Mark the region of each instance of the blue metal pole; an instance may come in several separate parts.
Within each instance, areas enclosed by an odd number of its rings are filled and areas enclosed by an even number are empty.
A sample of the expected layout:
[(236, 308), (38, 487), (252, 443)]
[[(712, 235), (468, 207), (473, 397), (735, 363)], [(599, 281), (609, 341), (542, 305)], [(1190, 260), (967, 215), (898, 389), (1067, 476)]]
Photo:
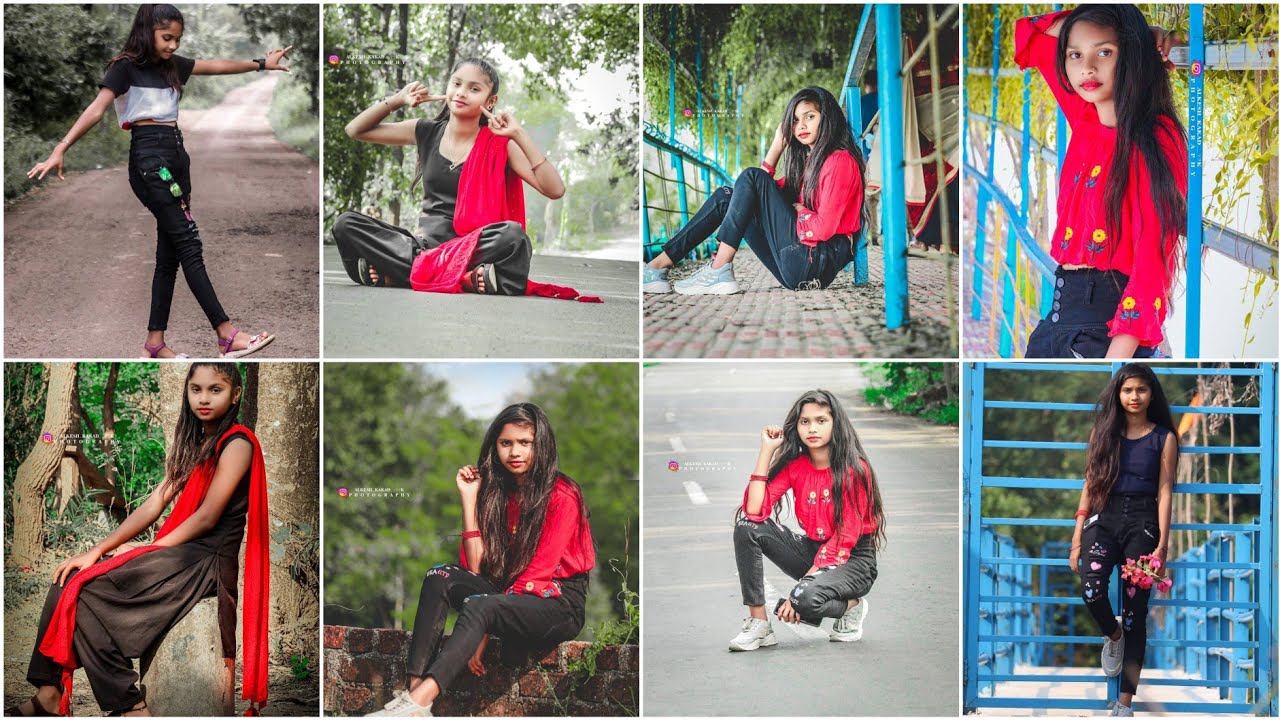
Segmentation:
[[(696, 56), (696, 99), (697, 117), (698, 151), (699, 157), (705, 157), (704, 144), (704, 129), (703, 118), (704, 108), (703, 85), (702, 50), (702, 34), (700, 28), (697, 35)], [(703, 191), (711, 193), (710, 168), (703, 166), (701, 172), (703, 183)]]
[[(984, 281), (983, 276), (984, 271), (986, 235), (983, 228), (989, 198), (986, 189), (980, 185), (978, 189), (977, 207), (975, 216), (975, 239), (972, 284), (974, 293), (971, 308), (971, 316), (974, 320), (981, 318), (981, 304)], [(994, 172), (996, 145), (996, 121), (998, 117), (998, 74), (1000, 66), (1001, 28), (1000, 5), (991, 5), (992, 10), (995, 16), (993, 26), (992, 86), (988, 151), (988, 177), (995, 177)], [(969, 23), (965, 23), (966, 39)]]
[[(1068, 136), (1068, 127), (1065, 114), (1059, 106), (1056, 115), (1056, 125), (1055, 140), (1058, 168), (1060, 173), (1065, 163), (1065, 154), (1067, 146)], [(1061, 11), (1063, 6), (1059, 3), (1054, 5), (1055, 11)]]
[[(865, 227), (856, 241), (851, 263), (853, 267), (853, 284), (862, 285), (869, 282), (868, 254), (868, 246)], [(859, 139), (858, 144), (861, 148), (860, 134), (862, 125), (860, 101), (861, 96), (859, 87), (855, 85), (845, 89), (847, 115), (850, 127), (854, 137)]]
[(735, 174), (741, 171), (742, 167), (741, 152), (741, 111), (743, 88), (739, 83), (736, 89), (735, 128), (736, 137), (735, 140)]
[(642, 228), (645, 246), (645, 263), (652, 259), (649, 250), (651, 239), (651, 235), (649, 217), (649, 209), (647, 205), (647, 189), (642, 176), (641, 188), (642, 196), (641, 200), (642, 218)]
[(876, 5), (877, 39), (876, 45), (882, 140), (883, 183), (881, 202), (884, 251), (885, 323), (887, 328), (896, 329), (909, 323), (906, 256), (907, 230), (902, 130), (903, 126), (901, 69), (902, 63), (900, 5), (882, 3)]
[(981, 491), (984, 378), (985, 365), (971, 362), (963, 364), (965, 418), (963, 443), (966, 449), (963, 476), (964, 541), (963, 548), (966, 558), (962, 568), (964, 581), (963, 610), (964, 645), (962, 654), (964, 675), (963, 692), (963, 712), (967, 714), (977, 707), (979, 685), (978, 681), (979, 627), (978, 621), (981, 561)]
[(1201, 292), (1203, 228), (1202, 223), (1204, 110), (1204, 11), (1202, 3), (1189, 5), (1189, 44), (1190, 70), (1188, 82), (1188, 148), (1189, 158), (1187, 221), (1186, 299), (1185, 303), (1186, 325), (1186, 358), (1200, 358)]
[[(1277, 606), (1276, 579), (1277, 575), (1276, 506), (1275, 479), (1277, 475), (1277, 363), (1263, 364), (1260, 382), (1260, 424), (1259, 441), (1262, 448), (1259, 458), (1262, 492), (1259, 505), (1260, 532), (1257, 543), (1259, 558), (1269, 558), (1269, 568), (1265, 566), (1255, 587), (1259, 604), (1255, 625), (1255, 636), (1261, 640), (1274, 639), (1276, 630)], [(1269, 714), (1276, 717), (1279, 706), (1274, 688), (1277, 676), (1277, 658), (1275, 653), (1266, 650), (1265, 644), (1255, 659), (1255, 678), (1263, 689), (1269, 690)]]
[[(678, 7), (673, 5), (670, 16), (669, 35), (669, 136), (672, 141), (676, 141), (676, 30)], [(690, 221), (684, 163), (683, 159), (676, 153), (671, 153), (671, 160), (672, 166), (676, 173), (678, 202), (680, 206), (681, 220), (682, 226)]]

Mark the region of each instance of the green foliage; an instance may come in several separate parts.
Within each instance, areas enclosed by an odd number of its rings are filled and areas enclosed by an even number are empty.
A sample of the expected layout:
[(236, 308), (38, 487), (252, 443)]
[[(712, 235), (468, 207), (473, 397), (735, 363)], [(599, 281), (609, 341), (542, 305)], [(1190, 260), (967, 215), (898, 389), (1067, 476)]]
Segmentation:
[(319, 112), (319, 68), (316, 60), (319, 50), (319, 17), (318, 6), (305, 4), (248, 4), (233, 6), (239, 13), (248, 31), (251, 41), (261, 45), (261, 50), (252, 57), (264, 57), (267, 50), (277, 47), (293, 46), (289, 57), (291, 98), (301, 94), (308, 99), (306, 114), (314, 125)]
[(315, 161), (319, 161), (319, 126), (316, 113), (311, 107), (314, 103), (314, 97), (308, 94), (305, 84), (294, 82), (280, 82), (275, 88), (269, 115), (269, 120), (277, 139), (302, 153)]
[(869, 374), (879, 383), (866, 389), (865, 398), (870, 403), (887, 407), (895, 411), (919, 417), (935, 424), (954, 425), (959, 422), (958, 393), (958, 381), (954, 364), (938, 363), (912, 363), (897, 362), (868, 365)]
[[(325, 609), (327, 622), (368, 627), (405, 627), (415, 615), (420, 582), (433, 564), (457, 562), (462, 515), (454, 479), (458, 467), (476, 462), (480, 441), (489, 421), (471, 419), (449, 399), (447, 380), (431, 376), (427, 368), (397, 364), (329, 363), (325, 372)], [(600, 568), (612, 559), (638, 568), (638, 549), (629, 547), (626, 539), (638, 533), (638, 375), (633, 364), (601, 363), (557, 366), (535, 373), (527, 391), (517, 393), (510, 401), (532, 400), (545, 410), (556, 433), (561, 469), (583, 486)], [(617, 599), (598, 610), (594, 603), (588, 612), (588, 626), (609, 618), (625, 616), (625, 597), (618, 595), (618, 579), (595, 574), (591, 596), (600, 594)], [(339, 496), (338, 487), (348, 488), (348, 497)]]
[(292, 655), (290, 661), (291, 671), (295, 679), (300, 680), (306, 680), (310, 678), (311, 673), (309, 665), (311, 658), (297, 655)]
[[(345, 210), (358, 210), (405, 227), (415, 228), (420, 188), (410, 193), (416, 162), (416, 148), (380, 146), (351, 140), (344, 132), (345, 125), (369, 106), (416, 79), (434, 91), (441, 89), (454, 63), (474, 55), (492, 60), (501, 73), (500, 105), (513, 107), (537, 146), (553, 159), (566, 184), (564, 211), (536, 193), (526, 192), (529, 233), (536, 245), (592, 246), (599, 240), (585, 236), (619, 221), (633, 223), (636, 198), (634, 185), (638, 99), (625, 94), (608, 113), (577, 118), (564, 107), (578, 77), (592, 69), (626, 69), (631, 87), (638, 85), (636, 62), (637, 15), (635, 6), (621, 5), (326, 5), (325, 10), (325, 227)], [(435, 117), (438, 103), (421, 108), (393, 112), (386, 123)], [(340, 64), (328, 65), (327, 56), (338, 55)]]

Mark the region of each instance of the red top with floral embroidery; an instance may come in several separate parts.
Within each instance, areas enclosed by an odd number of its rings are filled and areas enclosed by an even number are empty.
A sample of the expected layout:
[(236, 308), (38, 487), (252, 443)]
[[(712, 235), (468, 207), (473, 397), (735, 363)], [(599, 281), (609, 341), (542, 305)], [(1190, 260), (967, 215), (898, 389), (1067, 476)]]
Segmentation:
[(759, 514), (752, 514), (747, 511), (747, 490), (744, 494), (743, 507), (744, 517), (751, 522), (762, 523), (770, 517), (774, 505), (789, 489), (794, 492), (796, 517), (809, 539), (823, 542), (813, 561), (813, 566), (822, 567), (841, 565), (849, 559), (851, 551), (863, 535), (873, 534), (878, 526), (871, 511), (869, 498), (864, 489), (864, 480), (870, 473), (869, 467), (864, 460), (860, 472), (852, 472), (852, 482), (845, 487), (840, 528), (834, 528), (834, 505), (832, 499), (832, 476), (830, 468), (816, 469), (809, 456), (804, 454), (789, 463), (766, 486), (766, 494)]
[[(1015, 60), (1021, 68), (1036, 67), (1051, 90), (1071, 127), (1071, 134), (1061, 172), (1057, 203), (1057, 221), (1050, 253), (1059, 264), (1081, 265), (1103, 270), (1117, 270), (1129, 276), (1121, 301), (1108, 325), (1110, 337), (1123, 334), (1135, 335), (1142, 346), (1159, 346), (1177, 262), (1175, 254), (1161, 249), (1174, 247), (1176, 236), (1161, 237), (1161, 226), (1151, 198), (1150, 180), (1145, 161), (1135, 152), (1129, 164), (1129, 179), (1121, 220), (1122, 233), (1117, 243), (1107, 237), (1105, 214), (1105, 189), (1114, 151), (1116, 130), (1101, 124), (1095, 107), (1059, 81), (1056, 65), (1057, 39), (1043, 32), (1068, 13), (1064, 11), (1047, 15), (1020, 19), (1016, 24)], [(1171, 119), (1161, 116), (1156, 139), (1183, 197), (1187, 192), (1188, 160), (1186, 142)]]
[[(558, 597), (562, 594), (559, 580), (590, 571), (594, 567), (595, 549), (589, 525), (586, 519), (580, 492), (563, 478), (557, 478), (547, 508), (542, 533), (533, 557), (528, 565), (507, 590), (506, 594), (529, 594), (544, 597)], [(507, 501), (507, 524), (513, 535), (520, 512), (519, 494), (514, 494)], [(460, 566), (474, 572), (468, 565), (464, 546), (460, 550)]]
[[(802, 206), (798, 211), (796, 228), (799, 242), (812, 248), (836, 235), (851, 235), (860, 229), (864, 187), (864, 180), (855, 160), (847, 150), (837, 150), (828, 156), (819, 173), (819, 187), (814, 196), (815, 208), (809, 209)], [(762, 162), (762, 167), (772, 175), (776, 169)], [(780, 188), (785, 187), (785, 178), (775, 180)], [(803, 186), (797, 195), (803, 196)]]

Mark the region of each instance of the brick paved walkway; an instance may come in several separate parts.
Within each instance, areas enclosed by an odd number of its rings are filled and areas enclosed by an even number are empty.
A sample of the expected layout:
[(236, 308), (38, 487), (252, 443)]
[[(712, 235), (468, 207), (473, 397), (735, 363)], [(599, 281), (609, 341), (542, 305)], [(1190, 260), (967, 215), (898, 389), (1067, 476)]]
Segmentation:
[[(854, 287), (851, 273), (845, 272), (826, 290), (796, 291), (784, 290), (745, 245), (735, 258), (735, 275), (743, 292), (725, 296), (683, 296), (675, 293), (644, 296), (644, 356), (650, 358), (801, 358), (852, 357), (902, 358), (955, 358), (958, 351), (950, 338), (953, 320), (946, 306), (946, 262), (934, 252), (930, 258), (908, 257), (908, 275), (911, 324), (906, 328), (888, 331), (884, 326), (883, 253), (880, 247), (870, 247), (869, 284)], [(690, 275), (702, 262), (687, 261), (670, 272), (672, 281)]]

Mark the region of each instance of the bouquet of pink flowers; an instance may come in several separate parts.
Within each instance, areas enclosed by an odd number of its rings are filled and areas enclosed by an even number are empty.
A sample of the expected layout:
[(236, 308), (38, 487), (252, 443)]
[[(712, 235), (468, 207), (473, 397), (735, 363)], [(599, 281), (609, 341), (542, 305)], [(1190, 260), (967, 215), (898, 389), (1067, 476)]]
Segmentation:
[(1168, 593), (1172, 586), (1172, 580), (1166, 577), (1162, 578), (1157, 574), (1163, 564), (1157, 555), (1151, 554), (1142, 556), (1136, 560), (1130, 558), (1122, 568), (1121, 572), (1122, 578), (1130, 585), (1134, 587), (1129, 590), (1131, 597), (1137, 587), (1148, 591), (1154, 586), (1159, 592)]

